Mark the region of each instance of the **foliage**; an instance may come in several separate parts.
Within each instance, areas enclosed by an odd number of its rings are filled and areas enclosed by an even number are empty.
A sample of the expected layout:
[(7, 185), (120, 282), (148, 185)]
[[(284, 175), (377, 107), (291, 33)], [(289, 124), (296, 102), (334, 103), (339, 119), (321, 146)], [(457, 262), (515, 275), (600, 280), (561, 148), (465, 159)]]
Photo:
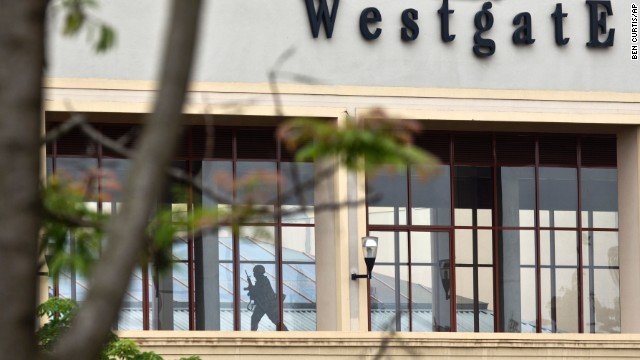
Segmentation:
[(63, 34), (67, 36), (76, 36), (84, 27), (87, 31), (88, 40), (93, 43), (94, 50), (99, 53), (107, 51), (115, 45), (116, 37), (115, 32), (111, 26), (91, 16), (87, 10), (91, 8), (96, 8), (99, 4), (94, 0), (60, 0), (53, 4), (59, 7), (65, 12), (64, 18)]
[[(109, 217), (99, 213), (88, 205), (97, 201), (92, 190), (96, 180), (94, 174), (88, 174), (84, 181), (73, 181), (70, 177), (62, 175), (50, 177), (46, 187), (43, 191), (43, 207), (45, 215), (42, 232), (44, 241), (46, 241), (46, 252), (50, 274), (57, 275), (62, 269), (73, 268), (83, 274), (89, 274), (93, 261), (98, 253), (104, 234), (104, 225)], [(70, 241), (72, 236), (74, 240), (72, 245)]]
[(399, 168), (412, 164), (419, 165), (425, 176), (438, 162), (432, 155), (412, 145), (413, 136), (419, 129), (417, 123), (409, 121), (397, 121), (388, 117), (379, 109), (359, 119), (348, 118), (342, 125), (319, 120), (303, 118), (291, 120), (283, 125), (279, 130), (279, 135), (285, 142), (290, 151), (297, 150), (296, 161), (311, 161), (331, 156), (338, 156), (343, 164), (349, 169), (371, 171), (383, 166), (392, 166)]
[[(77, 309), (77, 305), (73, 300), (57, 298), (51, 298), (39, 306), (37, 310), (37, 315), (42, 317), (47, 316), (48, 322), (41, 327), (37, 334), (41, 351), (46, 352), (51, 352), (57, 338), (69, 327)], [(142, 352), (136, 343), (131, 340), (118, 338), (115, 334), (111, 334), (110, 340), (103, 349), (100, 355), (100, 360), (164, 360), (161, 356), (153, 352)], [(182, 357), (180, 360), (200, 360), (198, 356)]]

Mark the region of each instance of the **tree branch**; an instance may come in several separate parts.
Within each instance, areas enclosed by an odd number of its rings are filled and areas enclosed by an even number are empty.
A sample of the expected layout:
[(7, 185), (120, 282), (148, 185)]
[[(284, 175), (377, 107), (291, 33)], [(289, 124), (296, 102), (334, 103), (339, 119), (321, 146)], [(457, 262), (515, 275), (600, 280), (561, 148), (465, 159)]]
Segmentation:
[(108, 227), (108, 240), (103, 255), (97, 263), (92, 275), (86, 300), (80, 309), (69, 331), (62, 336), (54, 352), (55, 359), (74, 360), (97, 358), (102, 345), (107, 339), (113, 319), (117, 317), (130, 277), (143, 249), (146, 227), (164, 185), (164, 173), (173, 156), (180, 134), (182, 111), (192, 63), (198, 28), (201, 0), (174, 0), (171, 11), (168, 43), (165, 50), (159, 90), (153, 113), (146, 123), (132, 162), (131, 171), (125, 184), (122, 210), (112, 218)]

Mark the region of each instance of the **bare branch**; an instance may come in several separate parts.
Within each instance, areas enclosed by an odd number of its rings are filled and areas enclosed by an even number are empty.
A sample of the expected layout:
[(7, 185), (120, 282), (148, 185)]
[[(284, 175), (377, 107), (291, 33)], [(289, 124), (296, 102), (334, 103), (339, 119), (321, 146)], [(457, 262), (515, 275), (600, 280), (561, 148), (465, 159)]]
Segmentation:
[(45, 137), (41, 141), (42, 144), (50, 143), (58, 139), (80, 125), (87, 122), (86, 116), (82, 114), (73, 114), (70, 119), (64, 122), (55, 128), (48, 131)]

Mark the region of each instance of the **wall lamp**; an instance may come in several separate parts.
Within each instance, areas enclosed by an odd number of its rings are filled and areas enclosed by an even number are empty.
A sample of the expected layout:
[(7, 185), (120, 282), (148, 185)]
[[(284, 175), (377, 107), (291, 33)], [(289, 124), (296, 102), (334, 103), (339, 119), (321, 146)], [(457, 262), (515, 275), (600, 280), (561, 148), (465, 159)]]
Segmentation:
[(378, 245), (378, 238), (371, 236), (367, 236), (362, 238), (362, 243), (364, 258), (366, 264), (367, 270), (367, 274), (361, 274), (351, 273), (351, 279), (354, 280), (361, 278), (366, 278), (371, 279), (372, 274), (372, 270), (374, 266), (377, 253)]

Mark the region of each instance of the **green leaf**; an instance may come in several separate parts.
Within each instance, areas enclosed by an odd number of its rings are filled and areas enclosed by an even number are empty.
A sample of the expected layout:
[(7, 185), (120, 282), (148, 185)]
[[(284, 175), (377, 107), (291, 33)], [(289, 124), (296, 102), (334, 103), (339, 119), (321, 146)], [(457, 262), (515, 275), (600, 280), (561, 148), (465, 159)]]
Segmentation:
[(105, 52), (114, 46), (115, 42), (115, 34), (114, 30), (110, 27), (104, 24), (100, 25), (100, 32), (99, 39), (96, 44), (96, 48), (95, 49), (98, 53)]

